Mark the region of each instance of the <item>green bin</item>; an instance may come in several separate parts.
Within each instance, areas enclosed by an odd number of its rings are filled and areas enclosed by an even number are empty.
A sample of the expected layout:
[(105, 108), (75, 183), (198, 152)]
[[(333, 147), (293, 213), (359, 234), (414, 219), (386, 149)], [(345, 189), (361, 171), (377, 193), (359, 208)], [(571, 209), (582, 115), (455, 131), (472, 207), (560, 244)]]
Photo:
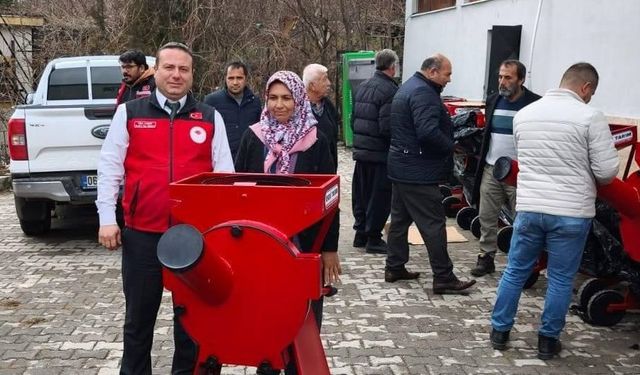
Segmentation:
[(351, 126), (351, 121), (353, 106), (353, 95), (359, 84), (373, 76), (375, 71), (375, 51), (360, 51), (358, 52), (350, 52), (342, 54), (342, 120), (344, 141), (347, 147), (351, 147), (353, 143), (353, 134)]

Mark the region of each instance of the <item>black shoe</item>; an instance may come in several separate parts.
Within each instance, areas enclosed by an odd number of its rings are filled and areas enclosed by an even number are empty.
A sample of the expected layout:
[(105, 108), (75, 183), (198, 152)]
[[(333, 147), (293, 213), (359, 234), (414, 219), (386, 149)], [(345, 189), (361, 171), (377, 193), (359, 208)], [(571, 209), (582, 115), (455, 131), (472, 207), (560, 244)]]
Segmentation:
[(562, 345), (559, 339), (549, 337), (538, 334), (538, 353), (537, 357), (542, 360), (550, 360), (556, 355), (560, 353), (562, 349)]
[(385, 281), (390, 283), (395, 282), (399, 280), (413, 280), (419, 277), (419, 272), (410, 272), (403, 268), (402, 270), (396, 271), (385, 270)]
[(458, 280), (457, 278), (452, 281), (448, 282), (433, 282), (433, 294), (466, 294), (465, 290), (469, 288), (475, 284), (477, 280), (464, 281)]
[(509, 340), (510, 331), (505, 331), (503, 332), (492, 329), (490, 336), (490, 339), (492, 347), (497, 350), (504, 350), (506, 349), (506, 345)]
[(476, 267), (471, 270), (471, 274), (476, 277), (479, 277), (495, 272), (495, 266), (493, 256), (485, 253), (478, 256)]
[(356, 232), (353, 242), (353, 247), (358, 248), (363, 248), (367, 245), (368, 238), (365, 234), (358, 232)]
[(373, 237), (369, 237), (367, 242), (366, 244), (365, 251), (366, 253), (375, 254), (387, 254), (388, 248), (388, 246), (386, 242), (380, 238)]

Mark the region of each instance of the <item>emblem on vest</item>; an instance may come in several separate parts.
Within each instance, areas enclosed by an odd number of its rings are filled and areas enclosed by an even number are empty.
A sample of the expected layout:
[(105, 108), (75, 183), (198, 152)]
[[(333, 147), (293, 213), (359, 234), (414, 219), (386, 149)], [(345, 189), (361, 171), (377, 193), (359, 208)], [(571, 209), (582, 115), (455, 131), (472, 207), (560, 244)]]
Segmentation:
[(137, 120), (133, 122), (133, 127), (137, 129), (152, 129), (156, 128), (156, 121), (149, 121), (141, 120)]
[(193, 142), (199, 144), (201, 144), (205, 142), (207, 135), (206, 131), (201, 127), (199, 126), (194, 126), (190, 131), (190, 137)]
[(194, 112), (190, 113), (190, 118), (196, 120), (202, 120), (203, 116), (204, 115), (200, 112)]

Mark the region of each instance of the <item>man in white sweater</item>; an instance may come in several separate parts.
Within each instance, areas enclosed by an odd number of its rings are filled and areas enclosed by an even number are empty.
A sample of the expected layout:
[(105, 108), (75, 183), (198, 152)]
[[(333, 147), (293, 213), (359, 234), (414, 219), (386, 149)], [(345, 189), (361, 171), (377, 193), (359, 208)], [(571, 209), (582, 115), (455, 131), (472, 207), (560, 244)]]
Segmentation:
[(519, 111), (513, 119), (513, 132), (519, 166), (516, 199), (516, 217), (507, 266), (498, 286), (497, 298), (491, 318), (492, 330), (490, 338), (493, 348), (500, 350), (505, 349), (514, 320), (523, 286), (543, 250), (549, 252), (547, 269), (548, 285), (538, 336), (538, 358), (545, 360), (552, 358), (562, 350), (559, 340), (571, 299), (573, 280), (579, 267), (583, 250), (595, 211), (596, 187), (610, 182), (618, 172), (619, 160), (607, 122), (602, 112), (587, 105), (596, 90), (599, 78), (596, 69), (589, 63), (576, 63), (564, 73), (559, 88), (548, 91), (544, 97)]

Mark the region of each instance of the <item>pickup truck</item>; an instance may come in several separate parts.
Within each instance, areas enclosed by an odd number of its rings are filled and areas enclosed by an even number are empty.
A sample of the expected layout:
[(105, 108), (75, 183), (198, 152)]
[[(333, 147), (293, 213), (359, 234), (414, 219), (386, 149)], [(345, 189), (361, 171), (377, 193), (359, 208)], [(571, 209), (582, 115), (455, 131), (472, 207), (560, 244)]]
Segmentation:
[[(18, 105), (8, 122), (8, 133), (11, 177), (17, 215), (24, 234), (32, 236), (41, 235), (50, 231), (52, 214), (58, 205), (93, 205), (96, 198), (97, 178), (97, 167), (100, 150), (115, 110), (115, 98), (122, 79), (119, 65), (118, 56), (85, 56), (53, 59), (45, 68), (35, 92), (29, 95), (26, 105)], [(152, 66), (155, 59), (147, 57), (147, 63)]]

